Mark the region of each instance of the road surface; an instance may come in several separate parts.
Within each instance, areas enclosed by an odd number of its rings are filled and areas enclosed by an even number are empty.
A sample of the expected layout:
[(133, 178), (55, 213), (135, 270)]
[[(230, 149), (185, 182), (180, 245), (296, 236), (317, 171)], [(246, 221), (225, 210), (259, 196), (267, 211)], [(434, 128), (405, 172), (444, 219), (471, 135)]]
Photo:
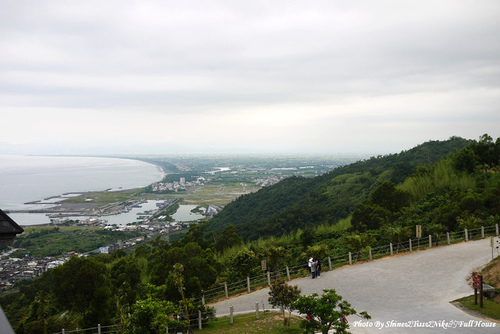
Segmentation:
[[(429, 249), (399, 256), (389, 257), (365, 263), (345, 267), (322, 273), (320, 278), (314, 279), (307, 277), (294, 280), (288, 283), (300, 287), (303, 294), (322, 293), (322, 289), (334, 289), (358, 311), (366, 311), (373, 317), (369, 321), (353, 315), (348, 318), (351, 332), (358, 333), (500, 333), (500, 323), (473, 316), (454, 306), (450, 302), (459, 298), (473, 294), (473, 290), (468, 284), (467, 279), (473, 271), (489, 262), (492, 257), (489, 238)], [(259, 310), (273, 308), (267, 301), (269, 289), (267, 288), (214, 304), (218, 316), (229, 315), (229, 308), (233, 305), (235, 314), (255, 311), (255, 304), (259, 302)]]

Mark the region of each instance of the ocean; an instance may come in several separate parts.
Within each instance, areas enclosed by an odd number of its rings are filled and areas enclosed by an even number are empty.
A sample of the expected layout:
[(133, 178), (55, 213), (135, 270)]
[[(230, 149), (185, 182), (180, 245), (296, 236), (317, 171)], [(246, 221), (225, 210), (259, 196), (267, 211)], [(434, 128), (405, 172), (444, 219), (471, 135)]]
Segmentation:
[[(24, 210), (41, 208), (41, 204), (25, 204), (36, 201), (50, 202), (50, 197), (71, 193), (94, 191), (130, 189), (142, 187), (161, 180), (164, 175), (163, 171), (157, 166), (137, 160), (116, 158), (86, 157), (32, 156), (10, 155), (0, 155), (0, 210)], [(19, 225), (29, 225), (34, 223), (40, 214), (20, 214), (13, 213), (9, 214)]]

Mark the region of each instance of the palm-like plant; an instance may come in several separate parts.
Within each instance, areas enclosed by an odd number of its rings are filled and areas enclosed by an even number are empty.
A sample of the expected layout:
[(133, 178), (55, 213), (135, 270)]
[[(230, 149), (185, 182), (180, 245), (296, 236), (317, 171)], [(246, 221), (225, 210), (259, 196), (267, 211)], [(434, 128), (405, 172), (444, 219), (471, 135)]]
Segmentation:
[(312, 246), (308, 246), (306, 252), (306, 254), (303, 254), (306, 259), (308, 256), (312, 256), (315, 259), (319, 259), (323, 258), (328, 255), (329, 251), (329, 247), (326, 245), (314, 245)]
[(343, 241), (346, 246), (351, 249), (355, 251), (357, 255), (356, 260), (357, 261), (359, 261), (360, 257), (361, 251), (372, 244), (376, 241), (374, 237), (370, 235), (365, 233), (360, 233), (362, 234), (353, 234), (345, 236)]
[(399, 250), (402, 244), (403, 240), (406, 240), (410, 235), (410, 230), (408, 226), (394, 225), (396, 226), (390, 226), (386, 227), (386, 230), (390, 241), (397, 244), (397, 252), (399, 252)]
[(458, 217), (456, 219), (459, 224), (460, 228), (467, 229), (468, 233), (468, 238), (472, 240), (472, 234), (471, 230), (480, 226), (483, 220), (473, 215), (469, 215), (464, 218)]
[(438, 246), (439, 239), (442, 233), (443, 234), (446, 230), (446, 229), (444, 225), (435, 223), (428, 226), (426, 228), (427, 233), (432, 236), (436, 243), (436, 246)]
[(290, 254), (288, 250), (287, 250), (282, 246), (273, 246), (271, 245), (264, 249), (262, 252), (263, 257), (270, 263), (270, 265), (273, 269), (275, 276), (275, 281), (279, 280), (278, 279), (278, 268), (279, 264), (285, 260), (285, 259), (290, 257)]

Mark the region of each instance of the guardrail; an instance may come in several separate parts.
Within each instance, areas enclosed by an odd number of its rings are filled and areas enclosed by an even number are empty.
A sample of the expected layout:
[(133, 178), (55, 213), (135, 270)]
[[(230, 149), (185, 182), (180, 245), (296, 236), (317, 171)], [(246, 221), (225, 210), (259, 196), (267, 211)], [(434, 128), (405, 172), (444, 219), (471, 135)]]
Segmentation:
[[(202, 298), (202, 303), (211, 302), (215, 302), (222, 299), (227, 299), (231, 296), (244, 293), (249, 293), (256, 290), (270, 286), (276, 277), (285, 279), (289, 281), (292, 279), (306, 276), (308, 273), (307, 267), (305, 266), (284, 267), (276, 272), (269, 272), (237, 282), (229, 283), (204, 291)], [(396, 244), (391, 243), (387, 245), (372, 248), (368, 247), (360, 253), (359, 261), (356, 261), (355, 256), (352, 252), (335, 257), (329, 256), (322, 261), (322, 272), (330, 270), (347, 265), (351, 265), (357, 262), (364, 262), (388, 256), (393, 256), (396, 254), (410, 252), (435, 247), (436, 237), (434, 240), (430, 234), (428, 237), (416, 239), (409, 239)], [(477, 239), (482, 239), (489, 235), (499, 236), (499, 224), (491, 226), (443, 234), (438, 237), (438, 245), (449, 245), (456, 243)], [(99, 325), (93, 328), (79, 329), (68, 331), (63, 330), (54, 334), (109, 334), (120, 333), (121, 328), (119, 323), (118, 325), (104, 326)], [(206, 324), (209, 319), (208, 313), (203, 313), (199, 310), (198, 314), (190, 314), (190, 327), (202, 329)], [(256, 309), (256, 315), (258, 319), (259, 310), (257, 304)], [(230, 321), (232, 324), (232, 311), (230, 314)], [(167, 327), (165, 332), (170, 333)]]
[[(357, 262), (362, 262), (369, 261), (387, 256), (393, 256), (396, 254), (431, 248), (441, 245), (448, 245), (459, 242), (482, 238), (489, 235), (499, 236), (499, 224), (496, 225), (461, 231), (447, 233), (438, 235), (438, 237), (433, 239), (431, 235), (422, 238), (405, 240), (399, 243), (392, 243), (385, 245), (372, 248), (368, 247), (360, 252), (360, 256), (358, 261), (356, 261), (357, 254), (351, 252), (341, 255), (333, 256), (329, 256), (321, 260), (322, 266), (322, 272), (347, 265), (351, 265)], [(280, 268), (277, 272), (267, 272), (257, 276), (249, 277), (245, 280), (229, 283), (203, 291), (202, 304), (216, 302), (222, 299), (229, 299), (230, 296), (243, 293), (249, 293), (258, 289), (270, 286), (276, 277), (288, 280), (306, 276), (308, 272), (306, 265), (302, 266)]]

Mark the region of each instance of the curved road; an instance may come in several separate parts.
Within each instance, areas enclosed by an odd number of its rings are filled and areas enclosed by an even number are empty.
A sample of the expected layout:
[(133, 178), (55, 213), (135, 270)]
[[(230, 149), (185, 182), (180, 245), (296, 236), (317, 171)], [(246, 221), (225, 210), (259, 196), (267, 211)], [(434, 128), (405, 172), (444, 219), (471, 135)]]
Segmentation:
[[(385, 258), (357, 265), (349, 266), (322, 273), (320, 278), (314, 280), (309, 277), (293, 280), (288, 284), (300, 286), (302, 294), (321, 293), (323, 288), (334, 289), (359, 312), (365, 310), (373, 317), (369, 321), (354, 315), (349, 317), (350, 329), (352, 333), (466, 333), (500, 333), (500, 324), (470, 315), (452, 305), (450, 301), (473, 294), (473, 290), (468, 284), (466, 280), (475, 269), (491, 261), (491, 250), (488, 239), (472, 241), (415, 252), (405, 255)], [(213, 305), (216, 309), (218, 317), (229, 314), (229, 308), (233, 305), (235, 313), (245, 313), (255, 310), (255, 305), (258, 301), (260, 310), (272, 308), (267, 301), (269, 289), (267, 288), (255, 292), (226, 300)]]

